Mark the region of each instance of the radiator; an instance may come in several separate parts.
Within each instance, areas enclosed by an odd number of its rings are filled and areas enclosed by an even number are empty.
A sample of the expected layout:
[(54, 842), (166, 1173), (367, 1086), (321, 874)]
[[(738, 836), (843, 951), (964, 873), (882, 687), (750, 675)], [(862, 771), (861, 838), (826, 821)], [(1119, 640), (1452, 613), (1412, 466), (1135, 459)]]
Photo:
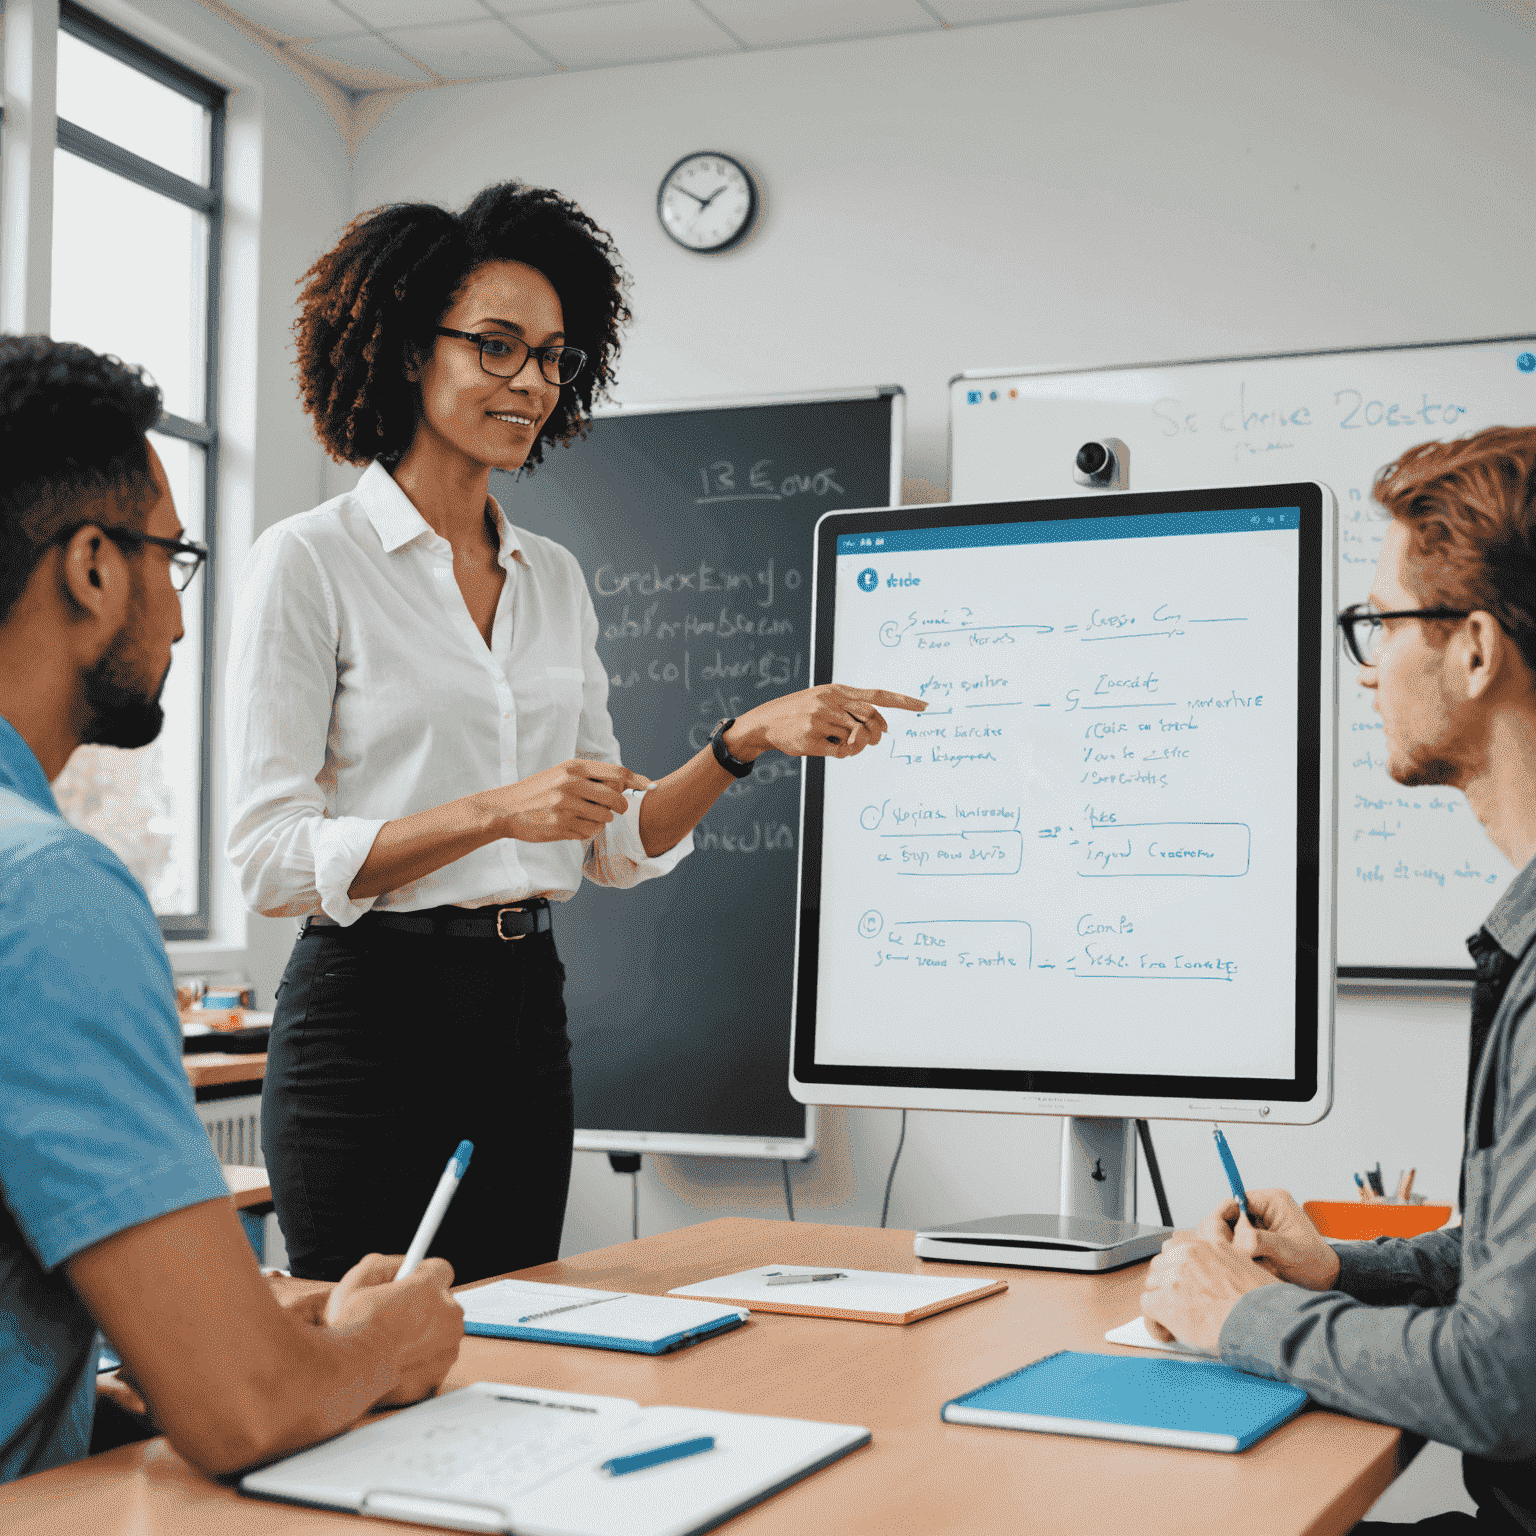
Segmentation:
[(201, 1102), (196, 1105), (197, 1114), (207, 1130), (218, 1162), (225, 1165), (264, 1166), (260, 1136), (260, 1094)]

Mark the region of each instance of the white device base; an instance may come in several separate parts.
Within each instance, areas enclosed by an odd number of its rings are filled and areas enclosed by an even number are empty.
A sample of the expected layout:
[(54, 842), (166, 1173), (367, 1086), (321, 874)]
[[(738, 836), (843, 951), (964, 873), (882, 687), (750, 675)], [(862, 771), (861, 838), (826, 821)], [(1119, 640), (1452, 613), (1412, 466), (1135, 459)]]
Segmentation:
[(985, 1219), (917, 1231), (914, 1240), (914, 1253), (923, 1259), (1017, 1267), (1083, 1271), (1107, 1271), (1146, 1259), (1158, 1252), (1173, 1229), (1130, 1222), (1038, 1214)]

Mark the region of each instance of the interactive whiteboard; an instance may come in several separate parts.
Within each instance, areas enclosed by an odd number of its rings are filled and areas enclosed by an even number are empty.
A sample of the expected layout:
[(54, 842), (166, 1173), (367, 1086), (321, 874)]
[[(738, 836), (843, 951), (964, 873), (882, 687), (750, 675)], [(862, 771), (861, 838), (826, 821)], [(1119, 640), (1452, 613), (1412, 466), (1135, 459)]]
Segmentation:
[[(1132, 491), (1295, 478), (1331, 485), (1340, 502), (1339, 601), (1344, 605), (1366, 598), (1384, 525), (1370, 492), (1375, 472), (1415, 442), (1536, 421), (1536, 336), (1463, 343), (1256, 357), (1046, 373), (1004, 372), (963, 374), (951, 386), (951, 494), (958, 500), (1107, 494), (1073, 484), (1073, 455), (1086, 440), (1113, 435), (1129, 447), (1129, 486)], [(1399, 787), (1386, 774), (1380, 722), (1349, 670), (1343, 675), (1338, 730), (1340, 785), (1338, 974), (1408, 978), (1471, 977), (1463, 939), (1476, 931), (1514, 873), (1483, 834), (1460, 792)]]
[(1333, 498), (1316, 484), (1195, 493), (832, 514), (818, 528), (816, 678), (866, 676), (927, 701), (925, 714), (888, 712), (892, 729), (879, 746), (848, 762), (826, 761), (807, 780), (793, 1091), (807, 1099), (1071, 1113), (1314, 1120), (1326, 1111), (1331, 993), (1332, 742), (1319, 723), (1332, 717)]

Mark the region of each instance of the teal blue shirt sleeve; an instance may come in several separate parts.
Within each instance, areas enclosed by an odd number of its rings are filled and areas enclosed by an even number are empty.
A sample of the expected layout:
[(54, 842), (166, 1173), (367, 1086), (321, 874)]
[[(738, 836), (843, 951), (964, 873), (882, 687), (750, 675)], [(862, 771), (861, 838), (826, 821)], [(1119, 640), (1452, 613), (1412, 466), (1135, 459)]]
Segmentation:
[(46, 1272), (103, 1238), (163, 1214), (227, 1195), (227, 1186), (194, 1106), (194, 1097), (181, 1060), (181, 1038), (170, 968), (156, 920), (142, 888), (111, 851), (85, 834), (56, 824), (29, 849), (12, 854), (0, 888), (0, 1194), (26, 1244)]

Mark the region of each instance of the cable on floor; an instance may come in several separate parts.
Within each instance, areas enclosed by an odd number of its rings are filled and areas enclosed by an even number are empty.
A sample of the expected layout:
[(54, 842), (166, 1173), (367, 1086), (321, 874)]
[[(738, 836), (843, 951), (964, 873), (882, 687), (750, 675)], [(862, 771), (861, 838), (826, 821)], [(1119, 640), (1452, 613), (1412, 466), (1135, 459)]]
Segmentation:
[(880, 1224), (881, 1229), (886, 1227), (893, 1184), (898, 1163), (902, 1152), (907, 1126), (907, 1110), (901, 1110), (900, 1133), (891, 1163), (885, 1187)]

